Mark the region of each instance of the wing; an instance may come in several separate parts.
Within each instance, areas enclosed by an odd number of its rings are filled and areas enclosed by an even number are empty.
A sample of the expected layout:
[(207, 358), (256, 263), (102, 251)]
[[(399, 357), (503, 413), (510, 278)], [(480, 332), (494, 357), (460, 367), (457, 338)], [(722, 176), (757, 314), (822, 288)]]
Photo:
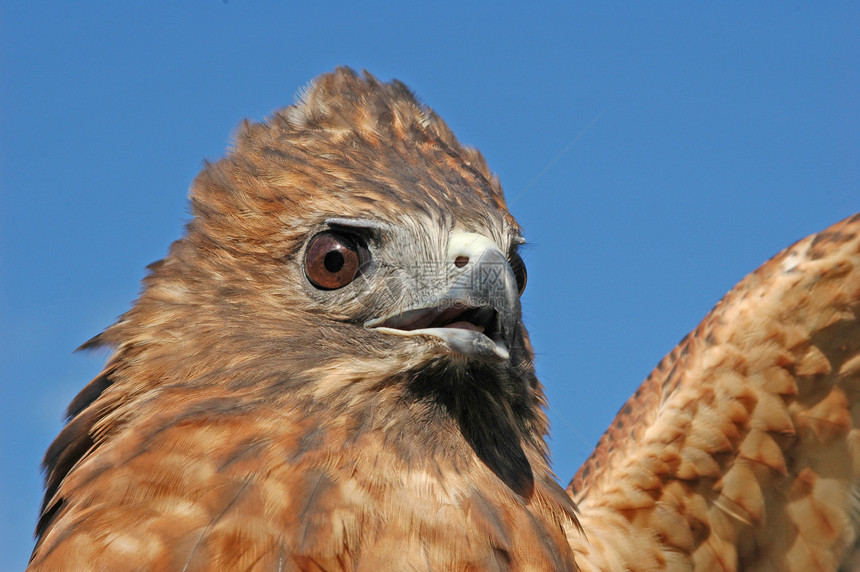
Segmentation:
[(860, 269), (860, 213), (786, 249), (738, 284), (656, 368), (623, 408), (567, 489), (582, 510), (581, 522), (587, 536), (573, 534), (570, 538), (582, 570), (761, 570), (806, 571), (852, 569), (848, 559), (856, 558), (860, 508)]

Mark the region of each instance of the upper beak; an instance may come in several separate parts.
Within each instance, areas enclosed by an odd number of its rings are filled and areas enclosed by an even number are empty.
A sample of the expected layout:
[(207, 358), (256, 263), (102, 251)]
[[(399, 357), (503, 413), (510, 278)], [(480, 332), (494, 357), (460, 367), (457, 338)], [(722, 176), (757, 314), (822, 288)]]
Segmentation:
[(445, 270), (437, 274), (445, 277), (444, 284), (430, 292), (415, 293), (422, 303), (395, 314), (369, 320), (364, 326), (384, 332), (404, 336), (428, 335), (443, 340), (452, 353), (498, 361), (507, 360), (520, 318), (521, 309), (516, 279), (504, 253), (488, 238), (477, 233), (461, 233), (453, 234), (449, 242)]

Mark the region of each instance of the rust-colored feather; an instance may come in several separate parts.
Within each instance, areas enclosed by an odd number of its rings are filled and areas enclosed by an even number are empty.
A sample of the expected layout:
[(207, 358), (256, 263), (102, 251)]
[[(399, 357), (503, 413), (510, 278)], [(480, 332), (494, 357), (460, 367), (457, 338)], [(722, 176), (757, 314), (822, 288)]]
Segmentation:
[[(505, 359), (474, 359), (433, 336), (403, 337), (364, 324), (414, 305), (431, 287), (446, 288), (445, 257), (453, 236), (481, 237), (484, 251), (464, 242), (464, 252), (515, 256), (520, 229), (505, 207), (501, 188), (478, 152), (460, 145), (446, 125), (398, 82), (387, 84), (342, 68), (315, 81), (297, 105), (278, 112), (264, 124), (244, 123), (231, 154), (204, 169), (191, 188), (192, 222), (164, 260), (151, 266), (140, 299), (117, 323), (87, 345), (115, 348), (105, 372), (87, 386), (69, 409), (70, 420), (45, 457), (48, 487), (30, 569), (243, 570), (567, 570), (575, 567), (566, 538), (575, 521), (573, 505), (548, 468), (542, 398), (522, 325), (503, 332)], [(374, 265), (340, 290), (317, 289), (307, 279), (306, 245), (315, 237), (332, 231), (367, 249)], [(491, 312), (519, 312), (518, 300), (505, 298)]]
[(580, 507), (582, 525), (588, 537), (571, 537), (583, 570), (648, 570), (670, 564), (686, 570), (836, 570), (843, 561), (847, 567), (858, 539), (858, 487), (860, 483), (860, 275), (860, 214), (844, 221), (783, 251), (736, 286), (686, 339), (662, 361), (621, 412), (567, 488)]

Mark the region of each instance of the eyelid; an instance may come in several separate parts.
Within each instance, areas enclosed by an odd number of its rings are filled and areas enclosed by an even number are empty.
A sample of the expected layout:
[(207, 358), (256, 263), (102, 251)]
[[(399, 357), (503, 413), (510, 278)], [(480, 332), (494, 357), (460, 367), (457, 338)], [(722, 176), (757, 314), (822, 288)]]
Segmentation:
[(334, 229), (344, 229), (356, 231), (385, 231), (390, 230), (391, 226), (389, 224), (374, 220), (361, 218), (351, 218), (332, 217), (325, 219), (325, 224)]

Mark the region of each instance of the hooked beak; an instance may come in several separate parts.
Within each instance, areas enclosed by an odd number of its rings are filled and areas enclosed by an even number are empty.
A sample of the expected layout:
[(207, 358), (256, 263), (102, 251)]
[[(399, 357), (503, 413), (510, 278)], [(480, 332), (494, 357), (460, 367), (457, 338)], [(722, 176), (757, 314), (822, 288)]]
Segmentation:
[(431, 336), (443, 340), (450, 353), (502, 362), (510, 357), (509, 351), (520, 317), (519, 293), (515, 277), (504, 253), (487, 237), (474, 233), (455, 233), (449, 241), (445, 273), (448, 287), (437, 293), (421, 296), (422, 304), (392, 315), (373, 319), (365, 323), (365, 327), (390, 334), (404, 336)]

